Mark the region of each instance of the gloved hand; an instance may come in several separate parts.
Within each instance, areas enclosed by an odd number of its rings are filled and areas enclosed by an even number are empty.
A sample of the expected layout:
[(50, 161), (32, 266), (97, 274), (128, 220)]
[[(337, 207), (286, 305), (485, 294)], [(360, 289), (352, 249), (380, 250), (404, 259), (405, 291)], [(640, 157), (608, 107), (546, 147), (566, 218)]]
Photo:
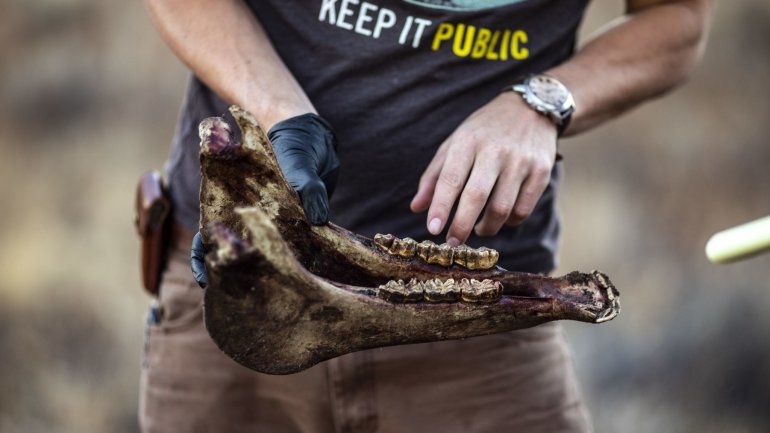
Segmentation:
[[(286, 179), (299, 195), (307, 218), (314, 225), (323, 225), (329, 221), (329, 200), (336, 184), (340, 164), (336, 154), (336, 138), (330, 124), (317, 115), (309, 113), (278, 122), (270, 130), (267, 135), (272, 144), (280, 167)], [(208, 285), (208, 278), (205, 265), (205, 251), (199, 232), (193, 239), (191, 251), (191, 266), (194, 278), (203, 289)]]
[(307, 217), (313, 225), (322, 225), (327, 223), (329, 218), (329, 200), (335, 187), (340, 163), (336, 155), (336, 138), (330, 125), (318, 115), (308, 113), (285, 120), (274, 125), (267, 134), (273, 146), (278, 162), (287, 181), (298, 193)]
[(193, 277), (202, 289), (206, 288), (208, 284), (208, 277), (205, 262), (206, 251), (202, 242), (201, 233), (197, 232), (194, 237), (191, 248), (191, 266)]

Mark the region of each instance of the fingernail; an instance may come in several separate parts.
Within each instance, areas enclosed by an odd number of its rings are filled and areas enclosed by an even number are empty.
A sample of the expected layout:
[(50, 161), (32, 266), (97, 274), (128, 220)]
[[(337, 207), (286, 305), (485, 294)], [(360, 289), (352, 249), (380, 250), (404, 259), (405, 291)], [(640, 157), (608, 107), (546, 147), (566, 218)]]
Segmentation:
[(428, 229), (431, 234), (436, 235), (440, 233), (441, 225), (441, 220), (437, 218), (435, 218), (431, 220), (429, 224)]
[(447, 242), (450, 246), (455, 247), (460, 245), (461, 243), (457, 238), (451, 237), (447, 239)]

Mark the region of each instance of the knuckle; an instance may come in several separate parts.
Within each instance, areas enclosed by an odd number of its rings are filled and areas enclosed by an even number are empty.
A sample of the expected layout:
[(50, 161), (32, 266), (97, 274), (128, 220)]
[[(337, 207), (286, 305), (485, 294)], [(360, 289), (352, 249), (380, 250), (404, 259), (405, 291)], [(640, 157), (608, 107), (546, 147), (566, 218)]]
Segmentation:
[(515, 145), (514, 147), (511, 142), (507, 141), (499, 141), (494, 143), (490, 146), (497, 156), (506, 157), (510, 157), (514, 152)]
[(492, 159), (497, 159), (508, 154), (508, 147), (501, 143), (496, 142), (492, 142), (485, 145), (483, 151), (482, 149), (481, 154)]
[(459, 189), (462, 185), (464, 178), (458, 172), (451, 170), (443, 170), (439, 176), (439, 181), (453, 189)]
[(486, 223), (477, 227), (476, 234), (480, 236), (492, 236), (498, 233), (501, 226), (504, 221), (500, 221), (499, 223)]
[(540, 169), (534, 169), (531, 174), (536, 182), (541, 187), (548, 183), (550, 176), (550, 170), (546, 168)]
[(533, 175), (542, 178), (550, 176), (551, 170), (551, 163), (544, 159), (538, 159), (533, 163), (532, 172)]
[(472, 227), (472, 221), (467, 221), (461, 217), (457, 217), (453, 223), (453, 232), (458, 234), (464, 238), (471, 231)]
[(492, 229), (490, 228), (486, 225), (482, 225), (482, 226), (477, 227), (475, 231), (476, 235), (484, 237), (493, 235)]
[(499, 202), (494, 202), (489, 205), (487, 211), (490, 217), (494, 220), (505, 220), (509, 215), (511, 211), (511, 205), (507, 203)]
[(530, 215), (531, 211), (532, 210), (528, 207), (522, 206), (514, 209), (512, 213), (512, 217), (517, 221), (521, 221), (525, 219)]
[(465, 189), (464, 194), (469, 201), (474, 204), (483, 204), (486, 200), (490, 192), (485, 188), (481, 186), (473, 184), (468, 184)]
[(534, 156), (529, 152), (524, 151), (526, 152), (521, 152), (516, 154), (515, 157), (519, 162), (520, 164), (524, 164), (530, 166), (532, 166), (535, 160)]
[(506, 166), (511, 169), (517, 171), (521, 171), (525, 170), (529, 167), (530, 163), (529, 161), (529, 157), (525, 155), (512, 154), (506, 158), (507, 162)]
[(531, 213), (538, 198), (538, 194), (534, 191), (530, 189), (525, 189), (527, 190), (521, 191), (514, 209), (514, 212), (518, 211), (525, 212), (527, 214)]

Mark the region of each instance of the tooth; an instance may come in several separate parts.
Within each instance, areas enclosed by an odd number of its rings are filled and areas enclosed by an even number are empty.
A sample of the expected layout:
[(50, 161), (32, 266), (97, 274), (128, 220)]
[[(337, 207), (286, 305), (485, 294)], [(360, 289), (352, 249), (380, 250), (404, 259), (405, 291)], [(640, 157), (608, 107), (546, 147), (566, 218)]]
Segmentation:
[(443, 282), (439, 279), (435, 279), (424, 282), (424, 297), (427, 302), (454, 302), (459, 300), (461, 294), (460, 287), (455, 283), (454, 279), (449, 279)]
[(403, 281), (401, 280), (397, 281), (391, 280), (386, 283), (379, 286), (377, 292), (377, 296), (389, 302), (399, 302), (399, 299), (403, 299), (402, 288)]
[(472, 291), (473, 290), (470, 283), (470, 280), (466, 278), (462, 278), (458, 284), (457, 285), (461, 292), (461, 299), (465, 301), (466, 294)]
[(463, 301), (471, 303), (492, 303), (498, 301), (502, 295), (502, 286), (500, 282), (494, 281), (487, 279), (480, 281), (473, 279), (469, 281), (463, 279), (461, 288)]
[(423, 283), (420, 282), (413, 278), (413, 279), (406, 283), (402, 280), (391, 280), (386, 283), (378, 287), (377, 296), (391, 303), (410, 303), (417, 302), (423, 299)]
[(407, 237), (408, 238), (400, 239), (396, 238), (393, 243), (390, 249), (390, 254), (396, 255), (407, 258), (413, 257), (415, 254), (417, 245), (416, 241), (412, 239)]
[(435, 280), (429, 280), (424, 282), (424, 297), (427, 302), (440, 302), (440, 300), (436, 298), (436, 294), (439, 290)]
[(389, 252), (389, 249), (392, 245), (395, 239), (395, 236), (388, 234), (379, 234), (379, 233), (375, 235), (374, 240), (375, 244), (381, 249), (386, 252)]
[(471, 248), (466, 245), (461, 245), (454, 248), (453, 262), (458, 265), (467, 268), (468, 260), (468, 254)]
[(444, 242), (443, 244), (432, 247), (429, 255), (427, 261), (428, 263), (441, 265), (442, 266), (447, 267), (451, 266), (452, 262), (453, 254), (453, 250), (451, 246)]
[(390, 280), (385, 284), (378, 287), (377, 296), (389, 302), (394, 303), (402, 303), (407, 294), (406, 287), (403, 280)]
[(479, 269), (489, 269), (493, 267), (498, 262), (499, 254), (496, 250), (485, 247), (478, 248), (479, 254), (479, 260), (477, 264)]
[(468, 248), (467, 252), (466, 261), (466, 268), (472, 270), (478, 269), (477, 265), (479, 260), (479, 251), (472, 248)]
[(432, 248), (436, 246), (434, 242), (427, 240), (425, 240), (416, 245), (416, 253), (423, 261), (427, 262), (429, 257), (431, 253)]
[(500, 255), (498, 251), (493, 249), (490, 249), (490, 254), (491, 264), (490, 268), (494, 267), (497, 263), (499, 259)]
[(407, 294), (404, 299), (404, 302), (417, 302), (423, 299), (424, 287), (424, 283), (420, 282), (413, 278), (406, 285)]
[(489, 260), (489, 251), (480, 248), (478, 251), (478, 258), (474, 264), (474, 269), (485, 269), (487, 268), (487, 264)]

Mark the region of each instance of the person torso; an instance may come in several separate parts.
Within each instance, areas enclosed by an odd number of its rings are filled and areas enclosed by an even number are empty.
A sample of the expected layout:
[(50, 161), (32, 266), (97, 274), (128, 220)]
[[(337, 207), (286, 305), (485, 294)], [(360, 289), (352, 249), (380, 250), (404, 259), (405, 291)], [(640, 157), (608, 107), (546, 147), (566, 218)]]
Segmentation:
[[(427, 234), (425, 214), (412, 214), (408, 208), (422, 174), (441, 143), (469, 116), (522, 74), (544, 71), (568, 58), (574, 50), (576, 31), (589, 0), (255, 0), (248, 2), (281, 57), (320, 113), (334, 127), (338, 140), (338, 153), (341, 163), (340, 176), (331, 204), (331, 221), (371, 238), (375, 232), (390, 232), (398, 236), (441, 241)], [(168, 168), (178, 220), (189, 227), (197, 226), (198, 206), (197, 123), (204, 117), (224, 114), (227, 105), (196, 78), (192, 78), (183, 107)], [(501, 264), (511, 269), (545, 272), (552, 268), (559, 228), (554, 193), (560, 170), (557, 166), (548, 189), (531, 217), (519, 227), (505, 227), (497, 237), (468, 239), (471, 246), (486, 245), (501, 251)]]

